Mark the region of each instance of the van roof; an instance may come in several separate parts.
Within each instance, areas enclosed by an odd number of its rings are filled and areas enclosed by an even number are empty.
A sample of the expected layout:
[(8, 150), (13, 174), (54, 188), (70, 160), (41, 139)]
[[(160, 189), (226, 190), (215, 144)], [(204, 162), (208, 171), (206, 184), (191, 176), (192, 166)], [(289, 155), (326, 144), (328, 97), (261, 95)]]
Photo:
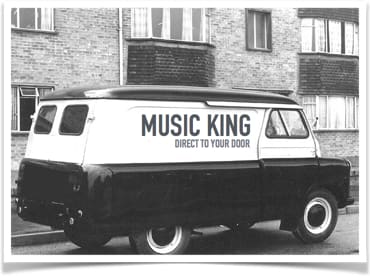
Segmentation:
[(298, 104), (291, 98), (274, 93), (249, 90), (231, 89), (222, 89), (210, 87), (176, 86), (148, 85), (125, 85), (127, 86), (107, 87), (83, 87), (58, 90), (45, 96), (41, 97), (40, 101), (57, 100), (90, 99), (118, 99), (141, 100), (177, 101), (189, 101), (204, 102), (208, 101), (241, 102), (257, 103), (290, 104)]

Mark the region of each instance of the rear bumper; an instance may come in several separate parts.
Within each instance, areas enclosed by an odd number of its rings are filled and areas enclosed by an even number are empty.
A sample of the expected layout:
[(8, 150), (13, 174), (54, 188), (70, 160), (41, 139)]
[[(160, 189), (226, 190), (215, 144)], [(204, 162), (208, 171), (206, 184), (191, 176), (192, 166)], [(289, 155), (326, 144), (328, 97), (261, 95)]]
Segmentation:
[(22, 218), (23, 220), (50, 226), (57, 229), (64, 229), (66, 225), (72, 225), (79, 228), (84, 229), (92, 229), (89, 226), (89, 221), (86, 214), (80, 209), (73, 209), (66, 206), (65, 204), (53, 202), (45, 202), (23, 199), (25, 198), (17, 198), (17, 210), (18, 216)]

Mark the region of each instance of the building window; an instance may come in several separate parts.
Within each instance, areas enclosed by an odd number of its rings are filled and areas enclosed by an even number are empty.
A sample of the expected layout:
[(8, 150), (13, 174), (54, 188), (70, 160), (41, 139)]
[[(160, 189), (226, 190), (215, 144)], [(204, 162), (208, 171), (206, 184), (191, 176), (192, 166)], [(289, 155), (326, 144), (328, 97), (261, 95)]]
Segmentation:
[(271, 13), (267, 12), (263, 12), (252, 10), (246, 10), (246, 31), (247, 45), (247, 49), (260, 50), (271, 50), (272, 48), (271, 42), (272, 38), (271, 27)]
[(308, 120), (312, 126), (316, 129), (358, 129), (358, 97), (352, 96), (323, 96), (303, 96), (303, 107)]
[(11, 24), (12, 28), (17, 28), (37, 30), (49, 30), (49, 31), (54, 29), (53, 18), (53, 8), (11, 8)]
[(11, 123), (12, 131), (29, 131), (32, 123), (32, 118), (30, 117), (34, 114), (39, 101), (39, 97), (44, 95), (53, 91), (53, 87), (34, 87), (28, 86), (12, 86), (11, 90), (12, 94), (12, 121)]
[(159, 38), (171, 40), (190, 41), (209, 42), (209, 22), (205, 14), (205, 9), (197, 8), (135, 8), (131, 10), (131, 24), (132, 22), (131, 34), (133, 38)]
[(320, 19), (304, 18), (301, 22), (301, 40), (302, 44), (301, 46), (302, 52), (321, 52), (339, 54), (358, 55), (358, 24), (333, 20)]

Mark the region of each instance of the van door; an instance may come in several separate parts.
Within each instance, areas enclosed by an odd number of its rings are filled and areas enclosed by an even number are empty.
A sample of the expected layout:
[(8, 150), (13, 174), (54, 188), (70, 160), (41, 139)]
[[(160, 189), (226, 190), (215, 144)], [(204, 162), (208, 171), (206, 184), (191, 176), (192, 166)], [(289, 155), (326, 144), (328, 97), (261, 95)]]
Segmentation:
[[(78, 101), (76, 100), (68, 101), (56, 101), (43, 103), (39, 110), (36, 121), (31, 131), (27, 147), (26, 157), (34, 159), (81, 164), (83, 163), (86, 145), (90, 124), (93, 118), (94, 104), (93, 100)], [(38, 126), (38, 121), (44, 124), (48, 123), (52, 128), (45, 131), (45, 127)], [(53, 118), (53, 123), (46, 121), (51, 119), (49, 118)]]
[(262, 191), (263, 213), (266, 219), (270, 219), (293, 215), (297, 210), (302, 196), (301, 192), (307, 190), (304, 188), (316, 181), (318, 165), (315, 150), (315, 144), (313, 136), (305, 120), (301, 110), (295, 109), (273, 109), (266, 111), (264, 126), (260, 137), (259, 148), (259, 157), (263, 170), (263, 187)]

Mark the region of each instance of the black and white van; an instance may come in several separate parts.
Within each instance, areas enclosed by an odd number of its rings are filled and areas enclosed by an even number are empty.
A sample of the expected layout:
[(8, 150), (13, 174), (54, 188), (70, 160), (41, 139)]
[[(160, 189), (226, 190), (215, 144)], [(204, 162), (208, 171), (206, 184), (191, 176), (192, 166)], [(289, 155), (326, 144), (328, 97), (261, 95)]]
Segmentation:
[(42, 98), (31, 128), (25, 157), (19, 167), (17, 207), (19, 216), (26, 220), (62, 229), (70, 240), (80, 247), (89, 248), (103, 246), (114, 236), (128, 235), (133, 249), (138, 253), (151, 254), (178, 254), (184, 252), (194, 228), (224, 224), (232, 229), (245, 229), (260, 221), (280, 219), (280, 229), (291, 231), (297, 238), (306, 243), (324, 241), (333, 231), (337, 221), (338, 209), (352, 203), (349, 192), (350, 163), (343, 159), (321, 158), (318, 144), (301, 108), (294, 100), (280, 95), (256, 91), (224, 90), (211, 88), (158, 86), (125, 86), (110, 88), (85, 88), (62, 90)]

